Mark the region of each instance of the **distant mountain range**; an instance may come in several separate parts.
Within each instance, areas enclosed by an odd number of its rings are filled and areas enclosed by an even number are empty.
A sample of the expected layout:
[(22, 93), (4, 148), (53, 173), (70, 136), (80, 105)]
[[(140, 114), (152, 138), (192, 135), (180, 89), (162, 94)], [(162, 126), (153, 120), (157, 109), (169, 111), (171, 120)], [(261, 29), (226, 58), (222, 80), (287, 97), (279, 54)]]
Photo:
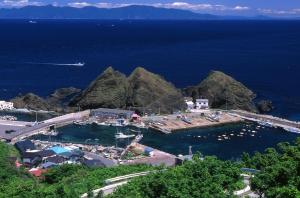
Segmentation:
[[(0, 9), (0, 18), (5, 19), (132, 19), (155, 20), (213, 20), (236, 19), (249, 19), (249, 17), (229, 16), (220, 16), (208, 14), (200, 14), (185, 10), (173, 9), (159, 8), (150, 6), (146, 6), (134, 5), (125, 7), (106, 9), (107, 8), (87, 7), (82, 8), (66, 7), (58, 7), (50, 5), (46, 6), (28, 6), (20, 8), (4, 8)], [(268, 17), (262, 16), (253, 17), (250, 19), (268, 19)]]

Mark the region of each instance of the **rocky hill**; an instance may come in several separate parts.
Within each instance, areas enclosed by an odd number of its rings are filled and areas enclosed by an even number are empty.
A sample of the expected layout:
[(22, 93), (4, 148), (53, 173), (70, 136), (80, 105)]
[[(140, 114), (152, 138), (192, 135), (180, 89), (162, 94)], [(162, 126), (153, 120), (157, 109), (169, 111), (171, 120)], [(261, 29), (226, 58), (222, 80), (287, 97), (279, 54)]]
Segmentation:
[(68, 112), (73, 110), (67, 107), (67, 106), (69, 99), (80, 91), (81, 90), (73, 87), (68, 87), (70, 88), (61, 88), (54, 91), (51, 95), (46, 98), (43, 98), (39, 96), (32, 93), (29, 93), (24, 95), (20, 95), (10, 100), (14, 103), (14, 108), (25, 108), (31, 110), (36, 110), (53, 111), (63, 113)]
[(125, 75), (115, 70), (111, 67), (109, 67), (92, 82), (83, 92), (76, 97), (70, 102), (70, 106), (79, 106), (84, 109), (93, 108), (105, 107), (106, 108), (124, 108), (126, 105), (128, 90), (128, 83), (127, 79)]
[(25, 95), (18, 96), (12, 99), (11, 102), (13, 102), (15, 108), (24, 108), (32, 110), (38, 110), (51, 111), (53, 110), (50, 104), (44, 99), (32, 93), (29, 93)]
[(219, 71), (213, 71), (200, 83), (196, 86), (185, 88), (182, 92), (169, 82), (159, 75), (152, 73), (140, 67), (136, 68), (128, 77), (120, 72), (115, 70), (110, 66), (92, 82), (86, 89), (81, 92), (75, 88), (65, 88), (59, 89), (45, 99), (31, 93), (11, 99), (16, 108), (26, 108), (34, 110), (40, 110), (62, 112), (68, 112), (77, 110), (79, 105), (81, 109), (106, 108), (116, 108), (133, 109), (150, 113), (171, 113), (185, 108), (184, 99), (183, 95), (195, 98), (209, 98), (211, 108), (236, 109), (240, 109), (257, 112), (257, 108), (253, 102), (255, 94), (245, 86), (231, 77)]
[(184, 103), (182, 94), (171, 84), (158, 75), (152, 73), (140, 67), (136, 68), (128, 78), (123, 74), (115, 70), (111, 67), (109, 67), (80, 94), (70, 102), (70, 106), (76, 106), (80, 105), (83, 109), (90, 108), (97, 108), (101, 107), (112, 108), (130, 108), (142, 111), (169, 113), (173, 111), (182, 109)]
[(184, 90), (185, 95), (195, 98), (208, 98), (210, 102), (211, 108), (219, 108), (226, 109), (224, 108), (233, 109), (241, 109), (251, 111), (257, 111), (253, 100), (256, 96), (254, 93), (241, 83), (237, 81), (231, 77), (219, 71), (212, 71), (201, 83), (193, 87), (189, 87)]
[(130, 90), (128, 101), (128, 105), (133, 107), (138, 108), (142, 111), (144, 110), (157, 113), (161, 112), (168, 113), (172, 112), (176, 110), (180, 110), (184, 108), (184, 103), (183, 96), (175, 86), (165, 80), (160, 76), (156, 74), (150, 72), (144, 69), (145, 68), (137, 67), (128, 78), (129, 83), (130, 87), (129, 92)]

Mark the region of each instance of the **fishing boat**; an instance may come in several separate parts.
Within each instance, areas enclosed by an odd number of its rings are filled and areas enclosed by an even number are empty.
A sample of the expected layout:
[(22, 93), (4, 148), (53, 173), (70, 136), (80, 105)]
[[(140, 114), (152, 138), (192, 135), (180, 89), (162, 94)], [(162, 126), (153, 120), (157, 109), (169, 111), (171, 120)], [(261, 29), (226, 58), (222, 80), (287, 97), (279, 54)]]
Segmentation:
[(189, 123), (187, 124), (192, 124), (191, 119), (189, 119), (185, 116), (182, 116), (181, 120), (184, 122)]
[(126, 135), (121, 132), (117, 132), (119, 133), (116, 133), (115, 138), (117, 139), (121, 139), (132, 138), (136, 136), (134, 135)]
[(76, 125), (81, 125), (82, 126), (88, 124), (88, 122), (84, 121), (74, 121), (73, 123)]
[(95, 121), (94, 123), (101, 126), (112, 126), (112, 124), (106, 121), (104, 122), (99, 122)]
[(271, 122), (263, 121), (259, 121), (258, 124), (262, 126), (269, 127), (273, 127), (273, 124)]

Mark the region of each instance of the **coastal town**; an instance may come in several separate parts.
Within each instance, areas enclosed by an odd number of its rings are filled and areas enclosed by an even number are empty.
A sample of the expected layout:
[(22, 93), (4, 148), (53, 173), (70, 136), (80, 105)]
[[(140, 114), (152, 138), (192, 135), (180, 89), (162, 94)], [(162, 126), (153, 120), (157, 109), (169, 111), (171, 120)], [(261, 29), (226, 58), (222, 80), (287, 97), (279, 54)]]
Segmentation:
[[(261, 127), (275, 127), (279, 126), (290, 132), (300, 133), (299, 123), (272, 117), (240, 111), (228, 111), (217, 109), (210, 109), (208, 99), (197, 99), (194, 103), (192, 98), (185, 98), (186, 110), (172, 114), (156, 115), (138, 115), (135, 111), (116, 109), (108, 109), (102, 108), (89, 110), (63, 115), (39, 122), (29, 122), (19, 121), (11, 116), (2, 116), (0, 123), (0, 137), (2, 141), (12, 144), (19, 150), (21, 157), (15, 161), (16, 167), (24, 166), (30, 174), (39, 177), (50, 168), (64, 164), (81, 164), (90, 167), (111, 167), (120, 164), (141, 164), (173, 166), (180, 164), (185, 160), (190, 159), (193, 154), (190, 146), (189, 151), (189, 155), (184, 156), (182, 155), (176, 156), (138, 143), (143, 138), (142, 129), (152, 130), (167, 135), (171, 133), (181, 133), (182, 129), (201, 128), (207, 128), (216, 126), (242, 122), (249, 120), (253, 122), (257, 122)], [(31, 139), (30, 137), (34, 135), (41, 134), (52, 136), (58, 135), (57, 128), (71, 124), (79, 126), (93, 124), (103, 126), (108, 126), (123, 129), (121, 128), (131, 127), (131, 134), (120, 132), (115, 133), (115, 140), (124, 139), (128, 142), (124, 147), (112, 146), (106, 146), (86, 143), (78, 144), (70, 142), (56, 142)], [(1, 110), (5, 112), (9, 112), (14, 110), (12, 102), (1, 101)], [(227, 137), (218, 137), (220, 139)]]

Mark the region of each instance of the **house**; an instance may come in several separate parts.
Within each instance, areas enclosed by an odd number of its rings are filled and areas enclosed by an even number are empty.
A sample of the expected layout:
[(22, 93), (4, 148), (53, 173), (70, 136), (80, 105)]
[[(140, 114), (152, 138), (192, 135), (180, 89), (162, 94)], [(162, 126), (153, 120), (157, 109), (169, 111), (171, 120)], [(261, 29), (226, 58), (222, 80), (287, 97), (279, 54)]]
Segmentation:
[(44, 161), (45, 163), (49, 162), (57, 165), (62, 164), (66, 161), (66, 160), (67, 159), (62, 156), (54, 155), (56, 156), (51, 156), (45, 159)]
[(48, 149), (52, 151), (56, 153), (54, 154), (56, 154), (70, 153), (70, 150), (60, 146), (55, 146)]
[(0, 110), (11, 110), (15, 107), (13, 107), (13, 103), (12, 102), (0, 101)]
[(209, 107), (209, 100), (207, 99), (196, 99), (196, 109), (208, 109)]
[(25, 165), (30, 167), (35, 166), (42, 162), (43, 158), (48, 157), (55, 155), (56, 154), (52, 151), (48, 150), (41, 150), (43, 151), (37, 150), (33, 150), (29, 151), (26, 151), (26, 152), (22, 154), (22, 160)]
[(21, 154), (24, 153), (29, 150), (35, 150), (36, 148), (34, 144), (29, 140), (23, 140), (25, 141), (20, 141), (16, 143), (15, 142), (15, 147), (19, 150)]

